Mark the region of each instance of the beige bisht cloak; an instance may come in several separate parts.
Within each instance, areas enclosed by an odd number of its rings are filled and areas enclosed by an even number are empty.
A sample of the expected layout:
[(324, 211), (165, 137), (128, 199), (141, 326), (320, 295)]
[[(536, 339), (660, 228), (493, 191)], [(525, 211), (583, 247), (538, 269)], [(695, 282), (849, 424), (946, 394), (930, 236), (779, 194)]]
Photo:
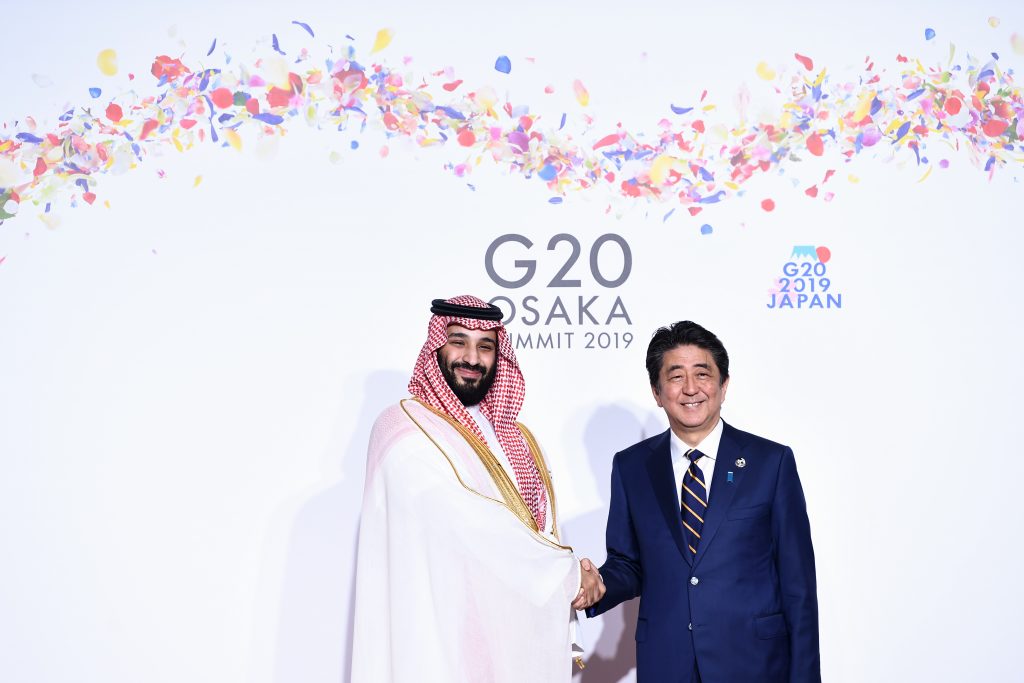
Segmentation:
[[(571, 604), (580, 586), (579, 564), (570, 547), (558, 544), (554, 500), (543, 461), (537, 463), (548, 488), (551, 533), (538, 532), (527, 509), (495, 457), (463, 426), (417, 401), (408, 399), (380, 414), (370, 438), (358, 550), (353, 653), (352, 683), (566, 683), (570, 680), (576, 623)], [(541, 457), (535, 441), (523, 430), (532, 454)]]

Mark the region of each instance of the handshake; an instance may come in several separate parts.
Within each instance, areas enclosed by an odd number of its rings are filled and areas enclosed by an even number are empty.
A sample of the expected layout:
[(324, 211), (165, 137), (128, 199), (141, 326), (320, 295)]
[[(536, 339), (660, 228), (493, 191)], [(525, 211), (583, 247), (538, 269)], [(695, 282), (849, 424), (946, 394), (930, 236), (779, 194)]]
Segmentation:
[(578, 593), (572, 604), (573, 608), (579, 610), (592, 606), (604, 596), (606, 589), (602, 578), (597, 569), (587, 557), (580, 561), (581, 575), (581, 585)]

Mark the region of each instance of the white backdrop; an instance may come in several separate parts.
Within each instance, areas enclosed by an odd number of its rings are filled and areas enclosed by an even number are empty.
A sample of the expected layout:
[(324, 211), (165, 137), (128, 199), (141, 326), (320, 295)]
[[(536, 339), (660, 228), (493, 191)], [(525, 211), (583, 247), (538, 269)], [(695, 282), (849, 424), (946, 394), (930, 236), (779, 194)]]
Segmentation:
[[(536, 298), (543, 317), (560, 295), (574, 323), (509, 324), (513, 334), (575, 333), (571, 348), (519, 350), (528, 388), (523, 418), (545, 445), (555, 474), (565, 533), (579, 554), (601, 559), (611, 457), (616, 450), (666, 428), (646, 383), (643, 349), (656, 326), (693, 319), (719, 334), (733, 358), (731, 389), (722, 415), (734, 425), (793, 446), (807, 497), (818, 563), (823, 678), (828, 681), (1015, 681), (1014, 649), (1021, 637), (1021, 432), (1017, 396), (1024, 374), (1019, 296), (1022, 290), (1019, 164), (988, 176), (949, 149), (950, 168), (923, 181), (911, 162), (860, 155), (836, 175), (833, 202), (812, 201), (784, 175), (766, 175), (694, 218), (668, 205), (616, 201), (596, 189), (551, 205), (546, 187), (485, 164), (464, 180), (441, 168), (461, 152), (393, 140), (382, 159), (383, 134), (370, 128), (359, 136), (296, 127), (274, 145), (237, 151), (209, 146), (146, 160), (136, 171), (103, 177), (93, 207), (54, 199), (50, 226), (28, 202), (0, 227), (0, 675), (7, 683), (236, 681), (306, 683), (347, 681), (355, 541), (367, 434), (377, 411), (400, 398), (427, 327), (429, 299), (459, 294)], [(838, 73), (859, 68), (866, 54), (891, 64), (898, 53), (944, 64), (952, 41), (960, 52), (999, 52), (1003, 69), (1023, 64), (1009, 36), (1024, 31), (1024, 11), (1005, 1), (984, 6), (862, 3), (855, 8), (772, 2), (760, 8), (580, 2), (366, 7), (300, 0), (283, 6), (184, 1), (157, 8), (113, 1), (98, 9), (62, 2), (6, 8), (0, 49), (1, 121), (33, 116), (44, 126), (71, 105), (88, 105), (92, 85), (115, 93), (134, 70), (140, 92), (152, 86), (148, 67), (157, 53), (202, 61), (213, 37), (239, 54), (276, 33), (286, 46), (308, 38), (291, 21), (306, 21), (327, 44), (349, 33), (365, 55), (380, 27), (394, 28), (395, 40), (377, 58), (425, 73), (451, 66), (467, 84), (490, 85), (555, 121), (563, 110), (579, 116), (572, 80), (585, 82), (596, 127), (646, 129), (706, 88), (727, 121), (742, 87), (756, 108), (771, 90), (754, 72), (759, 61), (792, 69), (795, 50)], [(828, 245), (828, 271), (843, 306), (829, 310), (769, 310), (769, 291), (798, 245)], [(631, 681), (634, 605), (584, 625), (592, 651), (584, 683)], [(602, 288), (587, 267), (591, 244), (610, 233), (629, 244), (633, 269), (621, 287)], [(524, 234), (535, 247), (507, 244), (497, 250), (494, 268), (508, 280), (518, 275), (514, 259), (536, 259), (536, 278), (521, 289), (502, 288), (488, 276), (483, 255), (497, 236)], [(575, 236), (584, 253), (571, 272), (580, 288), (547, 288), (569, 250), (544, 248), (559, 232)], [(619, 296), (630, 321), (579, 325), (575, 308), (582, 294), (601, 323)], [(633, 334), (629, 347), (585, 349), (586, 333)], [(105, 47), (118, 50), (119, 76), (100, 75), (94, 56)], [(613, 276), (622, 267), (613, 244), (603, 247), (598, 271)], [(513, 61), (508, 76), (492, 68), (501, 53)], [(770, 195), (778, 208), (767, 214), (759, 202)]]

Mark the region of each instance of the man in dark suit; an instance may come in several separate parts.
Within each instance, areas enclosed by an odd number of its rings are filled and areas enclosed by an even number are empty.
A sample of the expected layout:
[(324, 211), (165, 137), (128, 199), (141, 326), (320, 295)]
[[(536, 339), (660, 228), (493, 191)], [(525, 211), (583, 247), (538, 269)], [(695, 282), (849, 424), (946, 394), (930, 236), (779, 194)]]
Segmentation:
[(647, 368), (654, 398), (668, 418), (670, 429), (616, 454), (612, 465), (610, 510), (607, 526), (607, 560), (600, 570), (608, 592), (586, 613), (592, 617), (634, 597), (641, 596), (636, 633), (638, 682), (648, 683), (820, 683), (815, 566), (805, 502), (791, 449), (726, 425), (719, 416), (729, 383), (728, 354), (717, 336), (691, 321), (685, 321), (657, 330), (648, 348)]

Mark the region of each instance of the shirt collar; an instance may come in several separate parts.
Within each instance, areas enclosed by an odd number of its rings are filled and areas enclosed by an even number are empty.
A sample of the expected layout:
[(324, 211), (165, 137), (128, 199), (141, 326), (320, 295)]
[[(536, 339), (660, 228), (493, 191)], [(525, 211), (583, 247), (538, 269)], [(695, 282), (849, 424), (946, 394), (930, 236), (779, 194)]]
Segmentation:
[[(723, 429), (723, 422), (720, 416), (715, 426), (709, 434), (697, 445), (697, 449), (707, 458), (712, 461), (716, 461)], [(686, 453), (692, 448), (684, 442), (670, 429), (670, 449), (673, 462), (676, 463), (686, 459)]]

